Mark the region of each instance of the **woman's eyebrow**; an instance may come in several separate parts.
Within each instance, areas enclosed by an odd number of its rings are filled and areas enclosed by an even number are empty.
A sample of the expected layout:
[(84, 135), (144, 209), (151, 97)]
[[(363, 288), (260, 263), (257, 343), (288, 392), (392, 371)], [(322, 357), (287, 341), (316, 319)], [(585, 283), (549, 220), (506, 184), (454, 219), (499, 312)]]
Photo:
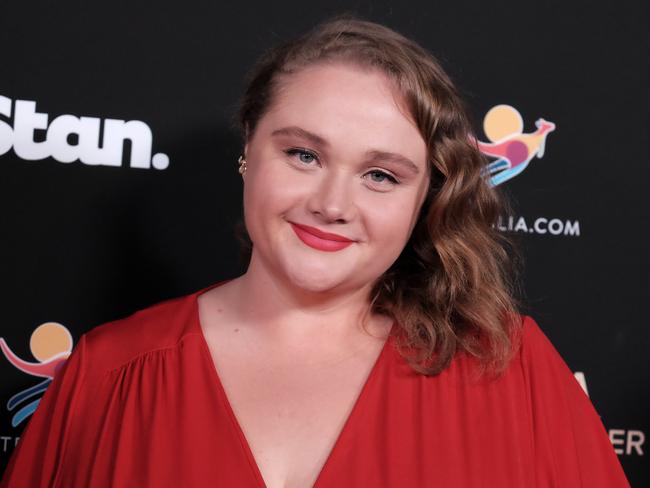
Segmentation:
[(274, 130), (271, 134), (271, 136), (293, 136), (302, 138), (308, 140), (312, 143), (319, 146), (324, 147), (329, 147), (329, 143), (322, 137), (316, 134), (296, 126), (289, 126), (280, 129)]
[(371, 150), (366, 152), (371, 162), (375, 163), (382, 162), (390, 162), (401, 166), (405, 169), (417, 175), (419, 172), (419, 167), (409, 159), (397, 153), (377, 150)]

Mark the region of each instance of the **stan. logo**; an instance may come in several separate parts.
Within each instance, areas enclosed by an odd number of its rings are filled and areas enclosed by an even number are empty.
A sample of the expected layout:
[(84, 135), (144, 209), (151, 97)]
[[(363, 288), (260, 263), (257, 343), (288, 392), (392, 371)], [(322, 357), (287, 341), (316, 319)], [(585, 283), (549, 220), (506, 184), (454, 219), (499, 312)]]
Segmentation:
[[(0, 119), (0, 157), (13, 147), (15, 154), (22, 159), (32, 161), (45, 159), (50, 157), (62, 163), (70, 163), (78, 160), (86, 165), (105, 166), (122, 166), (125, 141), (130, 141), (129, 167), (146, 169), (153, 168), (164, 171), (169, 165), (169, 157), (163, 153), (157, 153), (152, 156), (152, 132), (148, 125), (141, 121), (135, 120), (102, 119), (94, 117), (67, 115), (59, 115), (48, 124), (49, 114), (36, 112), (36, 102), (28, 100), (16, 100), (13, 109), (13, 127)], [(4, 116), (9, 120), (12, 116), (12, 100), (0, 94), (0, 116)], [(41, 134), (36, 137), (37, 131), (45, 133), (44, 141)]]

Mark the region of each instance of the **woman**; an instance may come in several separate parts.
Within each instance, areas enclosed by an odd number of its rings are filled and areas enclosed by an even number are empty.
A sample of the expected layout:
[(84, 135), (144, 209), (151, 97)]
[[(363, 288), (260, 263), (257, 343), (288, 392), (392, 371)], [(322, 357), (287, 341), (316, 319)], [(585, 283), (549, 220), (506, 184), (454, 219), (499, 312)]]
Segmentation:
[(506, 245), (493, 226), (501, 207), (498, 196), (482, 176), (483, 161), (473, 139), (465, 111), (453, 85), (434, 59), (415, 43), (382, 26), (345, 17), (322, 24), (302, 38), (269, 51), (254, 69), (239, 113), (246, 144), (238, 163), (244, 186), (245, 225), (252, 244), (249, 267), (243, 276), (154, 306), (85, 334), (30, 422), (5, 475), (4, 486), (224, 486), (229, 487), (624, 486), (628, 485), (597, 414), (562, 360), (532, 320), (517, 315), (509, 283)]

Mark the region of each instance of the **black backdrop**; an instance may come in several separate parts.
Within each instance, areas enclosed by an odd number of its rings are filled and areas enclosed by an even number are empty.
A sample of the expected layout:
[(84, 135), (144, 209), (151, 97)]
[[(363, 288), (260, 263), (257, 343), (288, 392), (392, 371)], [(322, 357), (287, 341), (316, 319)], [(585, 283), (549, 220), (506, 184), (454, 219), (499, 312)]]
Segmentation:
[[(503, 217), (502, 227), (520, 237), (526, 258), (525, 285), (526, 312), (532, 314), (582, 382), (598, 410), (633, 486), (650, 486), (650, 471), (646, 458), (650, 395), (648, 391), (650, 331), (645, 313), (650, 267), (647, 191), (650, 169), (647, 156), (649, 63), (648, 6), (643, 0), (610, 2), (465, 2), (262, 2), (223, 4), (216, 2), (127, 1), (97, 2), (6, 0), (0, 3), (0, 265), (4, 316), (0, 336), (17, 356), (37, 364), (66, 349), (41, 351), (48, 341), (60, 341), (67, 329), (75, 342), (86, 329), (167, 298), (180, 295), (242, 272), (232, 228), (240, 216), (241, 187), (236, 165), (241, 141), (231, 122), (246, 70), (265, 47), (301, 33), (327, 16), (347, 10), (386, 24), (415, 39), (436, 54), (463, 91), (476, 118), (478, 139), (488, 141), (480, 122), (491, 107), (505, 103), (520, 112), (526, 133), (534, 132), (538, 117), (553, 122), (557, 128), (547, 135), (544, 157), (534, 157), (523, 173), (501, 184), (514, 201), (514, 215)], [(0, 360), (0, 469), (5, 465), (40, 393), (21, 393), (45, 379), (18, 369), (7, 353)], [(75, 121), (70, 118), (52, 121), (64, 114), (90, 118), (83, 123), (103, 127), (105, 141), (124, 129), (137, 140), (100, 166), (87, 159), (64, 163), (66, 142), (72, 155), (81, 138), (56, 135)], [(147, 129), (152, 134), (151, 154), (166, 154), (149, 163)]]

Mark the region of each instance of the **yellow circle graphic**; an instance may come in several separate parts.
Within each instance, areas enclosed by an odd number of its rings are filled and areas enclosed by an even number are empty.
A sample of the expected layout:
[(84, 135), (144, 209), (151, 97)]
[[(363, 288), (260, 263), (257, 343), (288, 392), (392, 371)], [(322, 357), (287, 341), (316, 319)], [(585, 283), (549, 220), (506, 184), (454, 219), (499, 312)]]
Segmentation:
[(32, 334), (30, 338), (30, 349), (34, 357), (41, 362), (44, 362), (59, 354), (72, 351), (73, 345), (73, 339), (67, 328), (60, 324), (55, 322), (46, 322), (37, 327)]
[(522, 133), (524, 128), (523, 120), (519, 112), (513, 106), (503, 104), (495, 106), (489, 110), (485, 116), (483, 123), (483, 128), (486, 135), (491, 142), (495, 142), (509, 136)]

